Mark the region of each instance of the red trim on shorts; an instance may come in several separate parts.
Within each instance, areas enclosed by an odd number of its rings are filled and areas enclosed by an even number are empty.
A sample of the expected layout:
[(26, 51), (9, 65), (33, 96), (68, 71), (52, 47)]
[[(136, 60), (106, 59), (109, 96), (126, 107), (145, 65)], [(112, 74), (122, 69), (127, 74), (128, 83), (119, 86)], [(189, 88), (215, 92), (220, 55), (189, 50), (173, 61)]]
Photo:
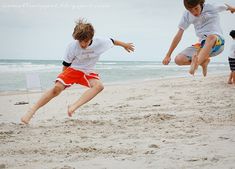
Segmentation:
[(57, 76), (56, 82), (58, 81), (62, 83), (65, 87), (69, 87), (75, 83), (78, 84), (88, 87), (91, 87), (89, 81), (91, 79), (100, 79), (98, 74), (94, 73), (86, 74), (84, 72), (77, 70), (74, 69), (70, 67), (67, 68), (67, 69)]

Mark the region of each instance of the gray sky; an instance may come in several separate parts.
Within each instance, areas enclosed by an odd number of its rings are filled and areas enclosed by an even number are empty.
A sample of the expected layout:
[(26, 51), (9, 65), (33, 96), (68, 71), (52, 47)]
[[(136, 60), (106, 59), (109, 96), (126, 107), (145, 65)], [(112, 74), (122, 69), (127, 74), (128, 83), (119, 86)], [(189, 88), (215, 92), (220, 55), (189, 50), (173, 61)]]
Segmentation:
[[(50, 59), (61, 60), (67, 46), (72, 40), (72, 33), (74, 26), (74, 21), (80, 17), (85, 18), (95, 26), (96, 35), (100, 36), (109, 37), (127, 42), (133, 42), (136, 47), (136, 51), (132, 54), (127, 53), (119, 47), (115, 47), (104, 54), (100, 60), (146, 60), (161, 61), (164, 57), (170, 45), (172, 39), (178, 29), (177, 27), (180, 19), (185, 9), (184, 8), (182, 0), (173, 0), (169, 1), (155, 0), (92, 0), (87, 1), (77, 0), (0, 0), (0, 59)], [(213, 59), (215, 61), (226, 61), (229, 52), (229, 48), (232, 41), (228, 34), (231, 29), (235, 29), (235, 15), (224, 11), (221, 15), (221, 24), (226, 42), (226, 46), (223, 54)], [(173, 58), (179, 52), (197, 41), (192, 25), (185, 33), (181, 42), (173, 54)], [(235, 6), (235, 0), (217, 0), (215, 4), (220, 4), (227, 3)], [(214, 3), (214, 0), (207, 0), (208, 3)]]

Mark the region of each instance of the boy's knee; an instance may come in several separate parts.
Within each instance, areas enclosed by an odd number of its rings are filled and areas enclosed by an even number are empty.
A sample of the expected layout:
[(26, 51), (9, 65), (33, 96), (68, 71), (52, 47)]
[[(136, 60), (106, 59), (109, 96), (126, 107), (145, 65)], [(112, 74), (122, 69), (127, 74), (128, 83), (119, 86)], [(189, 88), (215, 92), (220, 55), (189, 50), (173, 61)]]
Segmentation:
[(104, 89), (104, 85), (102, 83), (98, 83), (94, 85), (93, 88), (94, 88), (98, 91), (100, 92)]
[(182, 65), (182, 57), (178, 55), (177, 55), (174, 60), (177, 65)]

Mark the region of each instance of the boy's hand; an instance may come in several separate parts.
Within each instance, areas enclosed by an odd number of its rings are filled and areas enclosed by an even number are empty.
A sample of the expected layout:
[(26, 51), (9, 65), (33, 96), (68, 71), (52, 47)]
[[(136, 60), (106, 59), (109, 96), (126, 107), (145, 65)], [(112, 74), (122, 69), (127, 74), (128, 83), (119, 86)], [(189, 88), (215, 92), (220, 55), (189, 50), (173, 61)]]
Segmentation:
[(133, 52), (134, 51), (134, 47), (133, 43), (126, 43), (118, 40), (114, 40), (114, 45), (120, 46), (124, 48), (127, 52), (131, 52), (132, 51)]
[(235, 11), (235, 7), (233, 7), (227, 4), (224, 4), (228, 7), (227, 11), (228, 10), (232, 13), (234, 13)]
[(162, 62), (164, 65), (168, 65), (170, 63), (171, 59), (171, 57), (167, 56), (166, 56)]
[(134, 47), (133, 43), (125, 43), (123, 46), (123, 47), (126, 51), (130, 53), (131, 51), (134, 52)]

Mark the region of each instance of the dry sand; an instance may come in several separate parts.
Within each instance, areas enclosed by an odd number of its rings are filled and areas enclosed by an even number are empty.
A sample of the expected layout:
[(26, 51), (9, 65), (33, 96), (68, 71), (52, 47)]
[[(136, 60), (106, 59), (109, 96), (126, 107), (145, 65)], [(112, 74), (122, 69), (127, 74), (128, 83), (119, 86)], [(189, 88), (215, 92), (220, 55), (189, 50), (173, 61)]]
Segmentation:
[(0, 99), (1, 104), (0, 111), (0, 168), (29, 169), (70, 169), (74, 168), (85, 169), (196, 169), (207, 168), (230, 169), (235, 168), (235, 87), (227, 84), (227, 76), (211, 76), (206, 78), (198, 77), (165, 79), (124, 84), (109, 85), (93, 100), (78, 110), (72, 118), (68, 118), (66, 114), (67, 105), (78, 98), (85, 89), (80, 87), (67, 90), (39, 111), (28, 126), (19, 124), (19, 119), (27, 110), (30, 105), (13, 105), (17, 102), (28, 101), (32, 104), (40, 97), (41, 93), (15, 94), (9, 93), (1, 94)]

